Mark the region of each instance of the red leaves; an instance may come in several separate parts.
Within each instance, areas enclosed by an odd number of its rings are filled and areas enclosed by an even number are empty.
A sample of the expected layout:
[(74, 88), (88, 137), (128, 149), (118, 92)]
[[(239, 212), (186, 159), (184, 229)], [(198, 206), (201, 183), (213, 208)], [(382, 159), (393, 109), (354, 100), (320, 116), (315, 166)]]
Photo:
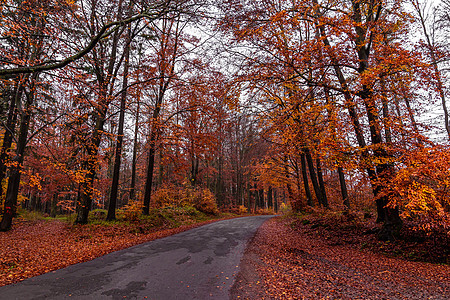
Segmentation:
[[(390, 258), (369, 252), (361, 251), (358, 245), (332, 245), (308, 225), (298, 225), (298, 230), (294, 231), (292, 227), (292, 220), (272, 219), (263, 225), (250, 245), (243, 260), (242, 271), (238, 277), (235, 295), (247, 299), (247, 291), (252, 290), (252, 294), (260, 296), (256, 299), (376, 299), (380, 298), (393, 299), (407, 299), (446, 298), (450, 295), (450, 268), (446, 266), (405, 261), (397, 258)], [(260, 277), (263, 284), (257, 284)], [(257, 285), (257, 292), (253, 290)]]
[(155, 227), (150, 230), (142, 230), (137, 223), (126, 226), (117, 224), (109, 226), (102, 225), (70, 226), (63, 222), (57, 221), (41, 221), (16, 223), (11, 231), (0, 234), (0, 286), (18, 282), (30, 277), (39, 275), (77, 263), (87, 261), (106, 254), (115, 251), (148, 241), (172, 235), (202, 225), (216, 221), (216, 220), (205, 221), (205, 222), (168, 229)]

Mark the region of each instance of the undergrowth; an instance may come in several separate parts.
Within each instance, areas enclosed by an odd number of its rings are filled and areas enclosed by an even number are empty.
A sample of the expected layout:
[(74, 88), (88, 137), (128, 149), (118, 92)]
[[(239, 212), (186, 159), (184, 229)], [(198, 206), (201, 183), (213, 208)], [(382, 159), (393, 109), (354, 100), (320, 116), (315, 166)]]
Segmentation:
[(428, 232), (417, 230), (413, 223), (405, 219), (399, 238), (393, 241), (379, 241), (376, 236), (381, 228), (381, 224), (375, 222), (376, 217), (375, 213), (364, 211), (336, 211), (320, 209), (312, 209), (306, 212), (294, 213), (286, 214), (285, 217), (292, 219), (291, 226), (294, 230), (305, 230), (308, 234), (316, 236), (322, 239), (331, 245), (341, 245), (348, 244), (363, 250), (367, 250), (389, 256), (400, 257), (407, 260), (419, 261), (443, 264), (450, 264), (450, 251), (449, 236), (444, 233), (438, 232)]
[[(223, 218), (231, 218), (239, 215), (228, 213), (223, 213), (209, 214), (199, 211), (195, 207), (187, 205), (182, 207), (172, 206), (167, 206), (159, 208), (154, 208), (150, 209), (149, 215), (142, 215), (142, 206), (136, 203), (132, 203), (116, 211), (116, 220), (110, 221), (106, 221), (107, 210), (101, 209), (96, 209), (90, 212), (88, 222), (88, 226), (103, 227), (129, 227), (138, 228), (137, 230), (142, 233), (153, 230), (175, 228), (185, 225), (189, 225), (205, 221)], [(19, 208), (17, 221), (48, 221), (57, 220), (65, 222), (70, 226), (73, 226), (77, 214), (56, 215), (56, 217), (52, 217), (37, 211), (30, 211)]]

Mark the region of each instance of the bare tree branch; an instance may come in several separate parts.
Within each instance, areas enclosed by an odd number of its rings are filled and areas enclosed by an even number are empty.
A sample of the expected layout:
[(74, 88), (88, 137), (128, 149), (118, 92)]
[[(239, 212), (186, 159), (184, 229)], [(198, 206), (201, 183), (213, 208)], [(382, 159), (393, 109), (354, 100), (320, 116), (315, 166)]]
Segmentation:
[(83, 57), (91, 51), (97, 44), (101, 40), (107, 37), (121, 27), (138, 20), (146, 18), (152, 21), (160, 18), (167, 14), (170, 10), (168, 3), (171, 1), (169, 0), (159, 4), (152, 8), (155, 10), (160, 10), (152, 13), (148, 10), (139, 14), (126, 19), (112, 22), (104, 25), (85, 48), (72, 56), (60, 61), (43, 63), (33, 66), (22, 67), (7, 69), (0, 69), (0, 78), (5, 78), (5, 79), (13, 77), (18, 74), (25, 74), (46, 71), (63, 68), (69, 64)]

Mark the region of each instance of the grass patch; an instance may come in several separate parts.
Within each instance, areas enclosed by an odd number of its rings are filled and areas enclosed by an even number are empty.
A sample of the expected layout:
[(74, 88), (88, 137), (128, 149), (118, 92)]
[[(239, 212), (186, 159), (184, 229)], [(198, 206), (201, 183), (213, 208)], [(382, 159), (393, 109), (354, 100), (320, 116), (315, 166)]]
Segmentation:
[(41, 213), (37, 211), (30, 211), (19, 208), (17, 211), (18, 216), (23, 220), (26, 221), (33, 221), (46, 220), (47, 218)]

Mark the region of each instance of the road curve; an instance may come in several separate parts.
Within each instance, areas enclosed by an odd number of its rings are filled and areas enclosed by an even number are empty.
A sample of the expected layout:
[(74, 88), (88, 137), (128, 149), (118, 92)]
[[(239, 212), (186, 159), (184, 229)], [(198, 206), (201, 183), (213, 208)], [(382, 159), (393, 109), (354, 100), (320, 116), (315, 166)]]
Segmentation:
[(183, 300), (196, 299), (229, 299), (229, 291), (239, 270), (239, 264), (248, 240), (254, 235), (256, 231), (269, 216), (255, 216), (227, 220), (216, 222), (171, 236), (142, 244), (106, 255), (91, 261), (70, 266), (66, 268), (28, 279), (16, 284), (0, 287), (0, 299), (4, 300), (19, 299), (160, 299), (164, 300), (177, 299)]

